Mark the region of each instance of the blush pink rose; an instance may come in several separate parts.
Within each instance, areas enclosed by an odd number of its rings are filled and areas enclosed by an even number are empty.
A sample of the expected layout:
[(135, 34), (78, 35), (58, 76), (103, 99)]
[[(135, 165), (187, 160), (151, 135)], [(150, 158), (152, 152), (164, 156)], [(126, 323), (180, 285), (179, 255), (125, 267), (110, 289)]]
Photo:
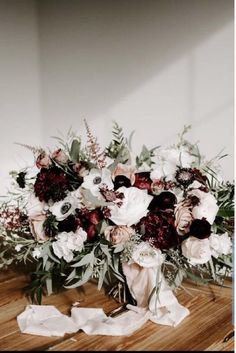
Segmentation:
[(41, 152), (43, 153), (40, 153), (36, 160), (36, 165), (39, 169), (44, 168), (48, 168), (52, 163), (50, 156), (45, 152)]
[(135, 170), (132, 166), (123, 164), (122, 163), (118, 163), (112, 174), (112, 179), (114, 180), (116, 176), (121, 175), (127, 177), (130, 181), (132, 186), (134, 184), (135, 180)]
[(61, 149), (57, 149), (57, 150), (53, 152), (51, 156), (53, 160), (54, 160), (58, 163), (61, 164), (65, 164), (67, 163), (69, 158), (68, 157), (65, 152)]

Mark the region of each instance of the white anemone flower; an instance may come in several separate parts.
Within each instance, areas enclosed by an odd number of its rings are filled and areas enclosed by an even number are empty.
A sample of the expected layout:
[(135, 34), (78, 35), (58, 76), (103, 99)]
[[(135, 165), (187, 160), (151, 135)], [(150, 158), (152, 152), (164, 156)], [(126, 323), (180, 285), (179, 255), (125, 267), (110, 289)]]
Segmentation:
[(108, 189), (113, 189), (114, 185), (113, 184), (110, 170), (106, 168), (101, 169), (101, 170), (93, 168), (94, 169), (91, 169), (89, 174), (84, 177), (84, 180), (81, 186), (82, 187), (86, 189), (89, 189), (91, 193), (95, 196), (99, 198), (103, 197), (102, 196), (100, 192), (100, 187), (107, 185)]
[(68, 195), (65, 199), (54, 203), (49, 209), (56, 218), (58, 221), (62, 221), (75, 211), (79, 204), (79, 200), (74, 196), (70, 195)]

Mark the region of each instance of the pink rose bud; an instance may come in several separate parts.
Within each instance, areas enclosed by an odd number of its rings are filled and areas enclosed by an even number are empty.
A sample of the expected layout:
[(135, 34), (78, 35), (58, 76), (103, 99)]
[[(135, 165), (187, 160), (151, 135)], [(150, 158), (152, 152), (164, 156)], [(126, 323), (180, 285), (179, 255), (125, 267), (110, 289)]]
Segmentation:
[(69, 158), (68, 157), (65, 152), (61, 149), (59, 149), (53, 152), (51, 157), (58, 163), (61, 164), (65, 164), (67, 163)]
[(39, 169), (44, 168), (48, 168), (52, 163), (50, 157), (46, 152), (41, 152), (43, 153), (40, 153), (36, 160), (36, 165)]

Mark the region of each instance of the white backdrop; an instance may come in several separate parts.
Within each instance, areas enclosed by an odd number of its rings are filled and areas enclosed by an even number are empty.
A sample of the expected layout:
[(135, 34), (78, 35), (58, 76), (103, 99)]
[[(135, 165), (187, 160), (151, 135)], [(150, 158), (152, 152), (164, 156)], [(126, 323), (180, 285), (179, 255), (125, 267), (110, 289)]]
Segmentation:
[(8, 182), (7, 175), (9, 170), (24, 166), (27, 161), (32, 163), (32, 156), (28, 151), (14, 144), (15, 141), (36, 145), (51, 146), (56, 142), (50, 136), (57, 135), (58, 131), (66, 133), (70, 126), (84, 137), (85, 131), (82, 121), (84, 116), (103, 146), (111, 137), (112, 121), (116, 121), (123, 126), (127, 135), (135, 128), (134, 143), (134, 150), (138, 151), (144, 142), (149, 147), (176, 142), (177, 133), (182, 131), (184, 124), (192, 124), (192, 130), (188, 136), (193, 142), (199, 140), (202, 153), (211, 158), (223, 148), (230, 156), (222, 160), (223, 174), (229, 181), (233, 179), (234, 126), (233, 113), (233, 39), (234, 19), (233, 0), (85, 0), (0, 0), (0, 117), (1, 121), (0, 140), (0, 190), (4, 191)]

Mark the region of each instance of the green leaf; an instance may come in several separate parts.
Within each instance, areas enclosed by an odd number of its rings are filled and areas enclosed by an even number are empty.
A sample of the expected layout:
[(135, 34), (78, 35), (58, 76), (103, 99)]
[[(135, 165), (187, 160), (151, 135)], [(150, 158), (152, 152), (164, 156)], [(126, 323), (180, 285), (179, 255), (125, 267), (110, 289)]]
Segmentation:
[(53, 293), (52, 284), (52, 278), (51, 277), (47, 277), (46, 280), (46, 286), (48, 295), (51, 295)]
[(107, 206), (111, 204), (110, 202), (107, 202), (103, 200), (100, 200), (93, 195), (89, 189), (87, 189), (81, 188), (81, 193), (82, 195), (86, 200), (87, 201), (92, 204), (94, 208), (99, 207)]
[(93, 266), (91, 266), (89, 265), (82, 276), (82, 278), (78, 281), (71, 285), (64, 285), (65, 288), (76, 288), (86, 283), (90, 278), (93, 272)]
[(100, 247), (103, 252), (107, 257), (108, 264), (111, 260), (111, 256), (110, 252), (108, 248), (108, 245), (102, 244), (100, 244)]
[(42, 300), (42, 287), (39, 287), (36, 291), (36, 297), (38, 304), (41, 304)]
[(218, 217), (229, 218), (234, 217), (234, 210), (225, 208), (220, 208), (218, 211), (217, 215)]
[(214, 280), (215, 281), (216, 281), (216, 277), (215, 270), (212, 258), (211, 258), (208, 263), (210, 268), (211, 273)]
[(80, 150), (81, 142), (80, 142), (76, 139), (74, 139), (71, 146), (70, 153), (71, 160), (75, 163), (79, 161), (80, 157)]
[(93, 263), (94, 259), (94, 253), (92, 250), (92, 252), (87, 254), (78, 262), (70, 266), (74, 268), (83, 266), (90, 263)]
[(102, 287), (104, 281), (105, 275), (108, 269), (108, 266), (106, 262), (105, 262), (99, 273), (98, 288), (99, 291)]
[(118, 253), (124, 250), (124, 244), (120, 244), (122, 243), (115, 245), (114, 248), (114, 253)]
[(74, 268), (70, 274), (66, 279), (67, 282), (68, 280), (68, 282), (72, 280), (76, 277), (76, 269)]

